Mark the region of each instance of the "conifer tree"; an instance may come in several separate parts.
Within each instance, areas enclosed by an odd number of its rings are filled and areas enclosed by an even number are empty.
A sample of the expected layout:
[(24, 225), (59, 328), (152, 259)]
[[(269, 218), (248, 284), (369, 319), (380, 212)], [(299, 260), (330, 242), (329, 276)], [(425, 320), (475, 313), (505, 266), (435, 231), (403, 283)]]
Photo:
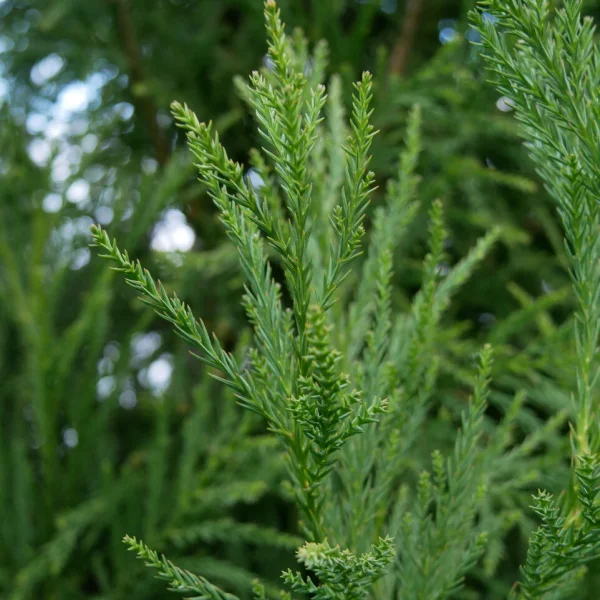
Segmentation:
[[(594, 189), (595, 105), (593, 95), (595, 42), (578, 3), (566, 1), (564, 14), (545, 2), (490, 2), (468, 22), (470, 3), (456, 0), (277, 2), (290, 27), (284, 29), (271, 5), (267, 14), (270, 50), (264, 44), (263, 5), (252, 0), (160, 1), (149, 7), (125, 0), (76, 2), (4, 0), (0, 5), (0, 375), (0, 598), (163, 599), (165, 582), (188, 596), (269, 597), (307, 594), (321, 597), (476, 598), (537, 597), (596, 598), (596, 413)], [(90, 223), (101, 222), (96, 239), (151, 305), (145, 306), (88, 250)], [(185, 251), (172, 251), (168, 222), (184, 227)], [(486, 84), (481, 55), (486, 55), (499, 88)], [(149, 576), (143, 562), (155, 567), (158, 579)], [(248, 80), (239, 75), (263, 67)], [(169, 114), (173, 97), (183, 102)]]
[[(369, 168), (372, 138), (371, 77), (367, 72), (356, 86), (344, 152), (344, 178), (339, 180), (339, 168), (320, 151), (320, 139), (331, 149), (340, 132), (328, 133), (329, 123), (321, 116), (327, 101), (323, 80), (323, 58), (318, 49), (311, 63), (320, 67), (306, 76), (302, 46), (287, 38), (274, 1), (265, 2), (269, 68), (253, 75), (241, 91), (254, 112), (263, 146), (253, 159), (265, 184), (257, 190), (244, 176), (244, 168), (229, 158), (211, 124), (202, 124), (188, 107), (173, 103), (173, 115), (186, 132), (202, 184), (208, 188), (229, 238), (237, 249), (247, 288), (243, 303), (255, 333), (250, 368), (244, 371), (185, 303), (173, 296), (99, 227), (92, 228), (94, 242), (155, 311), (170, 322), (223, 384), (231, 388), (242, 406), (261, 416), (285, 448), (290, 489), (299, 511), (301, 531), (308, 541), (297, 551), (297, 558), (317, 579), (287, 571), (282, 578), (291, 589), (320, 598), (348, 598), (397, 594), (402, 598), (449, 598), (463, 587), (466, 575), (486, 552), (489, 533), (499, 535), (497, 518), (489, 509), (500, 483), (490, 465), (502, 463), (508, 474), (522, 458), (529, 456), (544, 436), (508, 447), (507, 435), (523, 401), (518, 395), (502, 423), (488, 432), (488, 448), (481, 447), (492, 365), (492, 348), (487, 346), (481, 351), (476, 382), (449, 457), (434, 451), (431, 472), (421, 472), (414, 492), (401, 484), (411, 472), (407, 467), (434, 395), (439, 366), (431, 357), (436, 329), (453, 296), (497, 240), (500, 232), (492, 230), (448, 273), (440, 275), (446, 237), (442, 202), (435, 202), (429, 211), (430, 239), (422, 284), (409, 312), (395, 319), (391, 310), (392, 257), (397, 227), (407, 226), (415, 215), (416, 167), (420, 143), (420, 109), (413, 108), (398, 181), (388, 189), (387, 204), (376, 215), (358, 290), (346, 286), (349, 268), (362, 251), (365, 216), (376, 178)], [(181, 570), (132, 537), (125, 542), (175, 589), (204, 596), (224, 595), (203, 578)], [(570, 532), (562, 542), (555, 506), (541, 495), (537, 509), (555, 536), (541, 541), (535, 533), (525, 575), (538, 577), (541, 566), (529, 564), (543, 546), (574, 547), (573, 565), (581, 561), (580, 547), (594, 556), (585, 525), (574, 541)], [(584, 457), (584, 467), (576, 470), (583, 491), (578, 494), (594, 526), (595, 464)], [(284, 273), (287, 296), (273, 278), (267, 248)], [(567, 556), (549, 565), (551, 581), (570, 568)], [(551, 434), (557, 423), (551, 423), (543, 434)]]

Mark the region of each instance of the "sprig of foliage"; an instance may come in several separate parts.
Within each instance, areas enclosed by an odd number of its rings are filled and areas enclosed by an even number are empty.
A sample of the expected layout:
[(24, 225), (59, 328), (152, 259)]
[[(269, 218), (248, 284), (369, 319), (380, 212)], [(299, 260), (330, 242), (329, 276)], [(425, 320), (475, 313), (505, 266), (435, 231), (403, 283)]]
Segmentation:
[(164, 557), (159, 555), (134, 537), (125, 536), (124, 541), (130, 551), (135, 552), (138, 558), (142, 559), (146, 565), (159, 571), (157, 577), (166, 581), (171, 590), (182, 593), (191, 594), (190, 600), (237, 600), (236, 596), (224, 592), (203, 578), (176, 566)]
[[(462, 261), (446, 268), (447, 235), (442, 201), (434, 201), (429, 211), (429, 250), (423, 265), (421, 286), (407, 311), (395, 314), (393, 281), (398, 235), (418, 214), (416, 169), (420, 152), (421, 109), (413, 109), (396, 179), (388, 186), (384, 205), (377, 210), (358, 289), (352, 289), (348, 267), (360, 254), (369, 200), (376, 186), (369, 168), (372, 137), (371, 78), (367, 73), (355, 87), (349, 127), (344, 124), (336, 82), (325, 121), (322, 112), (328, 101), (323, 84), (324, 52), (317, 50), (317, 74), (312, 78), (303, 73), (308, 54), (300, 39), (288, 40), (273, 0), (266, 0), (265, 13), (270, 67), (251, 76), (249, 85), (240, 87), (256, 118), (262, 149), (252, 152), (251, 163), (266, 184), (254, 187), (245, 175), (245, 168), (229, 158), (211, 124), (202, 124), (188, 107), (173, 103), (174, 118), (186, 132), (189, 147), (196, 159), (199, 177), (216, 206), (228, 237), (237, 251), (246, 286), (243, 304), (255, 334), (247, 368), (242, 368), (178, 297), (170, 295), (99, 226), (92, 229), (94, 242), (157, 313), (173, 323), (177, 332), (201, 353), (200, 357), (233, 391), (242, 405), (263, 417), (286, 451), (290, 494), (299, 509), (301, 530), (308, 540), (296, 557), (317, 579), (286, 571), (283, 579), (294, 590), (321, 598), (448, 598), (459, 589), (486, 549), (485, 526), (492, 525), (496, 534), (508, 519), (495, 515), (485, 485), (494, 480), (488, 465), (501, 462), (508, 474), (519, 458), (529, 457), (552, 428), (505, 453), (513, 412), (496, 431), (486, 418), (492, 364), (490, 347), (483, 348), (472, 398), (460, 417), (460, 428), (448, 460), (439, 450), (433, 454), (433, 474), (418, 475), (417, 441), (428, 431), (427, 413), (433, 409), (441, 356), (438, 347), (445, 312), (454, 296), (500, 236), (496, 229), (482, 238)], [(205, 595), (204, 580), (188, 582), (173, 566), (133, 540), (134, 548), (175, 585), (195, 585)], [(225, 534), (211, 521), (189, 531), (190, 539)], [(277, 261), (282, 268), (287, 294), (276, 280), (269, 261)], [(341, 132), (349, 131), (345, 146), (340, 147)], [(479, 441), (490, 430), (487, 450)], [(251, 535), (251, 529), (237, 528), (239, 536)], [(260, 536), (268, 539), (272, 532), (261, 530)], [(174, 538), (186, 543), (184, 532)], [(279, 537), (273, 545), (289, 542)], [(256, 596), (266, 593), (257, 585)]]
[[(265, 8), (270, 56), (273, 62), (278, 85), (271, 87), (259, 73), (251, 77), (250, 93), (261, 133), (268, 145), (264, 152), (273, 162), (286, 199), (286, 205), (292, 221), (291, 240), (284, 238), (267, 205), (244, 180), (242, 167), (230, 160), (209, 126), (201, 124), (189, 109), (174, 103), (173, 110), (178, 122), (188, 130), (188, 143), (200, 166), (199, 172), (219, 210), (228, 235), (238, 250), (248, 287), (244, 302), (249, 317), (255, 328), (260, 351), (252, 353), (253, 372), (242, 373), (235, 362), (208, 333), (206, 329), (176, 297), (169, 298), (160, 284), (155, 284), (149, 274), (117, 247), (99, 227), (91, 229), (94, 240), (128, 277), (127, 281), (142, 293), (146, 301), (162, 316), (173, 322), (184, 339), (202, 351), (205, 364), (220, 370), (243, 404), (266, 418), (271, 428), (281, 436), (292, 454), (291, 469), (298, 501), (304, 513), (309, 533), (318, 538), (323, 534), (322, 511), (323, 498), (317, 488), (333, 465), (333, 457), (351, 436), (361, 431), (362, 426), (372, 422), (385, 405), (380, 402), (361, 405), (358, 392), (345, 393), (344, 375), (338, 372), (335, 352), (329, 346), (325, 313), (332, 307), (331, 295), (339, 283), (343, 267), (355, 256), (362, 229), (361, 224), (373, 175), (366, 172), (367, 154), (372, 132), (369, 125), (370, 77), (366, 76), (358, 87), (354, 102), (354, 131), (349, 138), (348, 200), (343, 199), (339, 214), (332, 222), (333, 235), (341, 239), (335, 259), (327, 269), (325, 291), (321, 298), (311, 286), (313, 264), (305, 243), (310, 239), (309, 210), (310, 185), (306, 181), (306, 170), (325, 96), (319, 83), (313, 94), (306, 94), (307, 78), (291, 69), (283, 28), (274, 4), (266, 3)], [(262, 232), (282, 260), (292, 301), (292, 311), (282, 309), (279, 286), (273, 281), (258, 232)]]
[(477, 451), (477, 444), (482, 433), (483, 417), (487, 406), (492, 362), (492, 350), (489, 346), (482, 349), (477, 383), (467, 411), (462, 416), (462, 426), (456, 438), (453, 454), (445, 462), (441, 453), (435, 452), (433, 456), (433, 476), (426, 472), (422, 473), (419, 480), (419, 494), (416, 514), (406, 514), (402, 519), (405, 545), (402, 549), (402, 559), (399, 565), (399, 576), (406, 598), (448, 598), (462, 586), (464, 574), (470, 570), (484, 551), (487, 535), (476, 530), (474, 523), (477, 508), (485, 492), (483, 462), (484, 454)]
[(534, 499), (533, 509), (540, 518), (542, 523), (532, 536), (526, 562), (522, 567), (523, 579), (520, 589), (522, 596), (528, 600), (542, 597), (548, 592), (565, 583), (565, 576), (584, 564), (600, 557), (600, 522), (598, 516), (600, 509), (597, 502), (597, 497), (600, 490), (600, 477), (596, 463), (591, 458), (585, 457), (575, 472), (580, 488), (578, 494), (578, 499), (582, 507), (582, 522), (568, 523), (567, 518), (561, 516), (561, 508), (550, 493), (540, 491)]
[(128, 283), (143, 294), (143, 301), (153, 308), (162, 317), (173, 324), (183, 339), (203, 353), (198, 357), (209, 366), (222, 371), (228, 378), (221, 377), (224, 383), (230, 386), (243, 403), (249, 408), (263, 414), (251, 391), (251, 386), (243, 376), (233, 356), (225, 352), (217, 340), (209, 335), (202, 321), (197, 321), (189, 308), (176, 296), (170, 297), (162, 285), (155, 283), (148, 271), (143, 269), (140, 263), (131, 261), (126, 251), (121, 253), (115, 241), (111, 241), (106, 232), (98, 226), (92, 226), (91, 230), (95, 245), (108, 253), (99, 255), (114, 261), (119, 265), (112, 268), (126, 274)]
[[(594, 41), (592, 20), (581, 18), (581, 2), (571, 0), (552, 19), (548, 2), (538, 1), (500, 3), (492, 1), (484, 4), (498, 22), (494, 23), (474, 12), (474, 18), (481, 34), (487, 62), (497, 88), (510, 97), (518, 118), (523, 124), (531, 155), (549, 191), (557, 202), (567, 241), (567, 251), (570, 258), (574, 288), (579, 306), (576, 328), (577, 354), (577, 418), (575, 442), (580, 453), (596, 452), (598, 442), (597, 421), (594, 417), (598, 411), (593, 393), (593, 383), (597, 375), (596, 350), (600, 312), (600, 268), (597, 261), (600, 251), (597, 244), (599, 186), (598, 181), (598, 105), (593, 101), (598, 76), (594, 68), (598, 48)], [(516, 44), (510, 47), (507, 34), (515, 36)]]
[(395, 552), (391, 539), (386, 538), (373, 545), (370, 551), (359, 556), (355, 555), (348, 550), (341, 550), (339, 546), (331, 547), (327, 541), (320, 543), (308, 543), (301, 547), (297, 553), (298, 561), (317, 576), (320, 584), (315, 584), (310, 577), (304, 577), (298, 572), (294, 573), (290, 570), (283, 574), (283, 579), (293, 590), (310, 596), (318, 600), (332, 600), (337, 599), (360, 600), (366, 598), (370, 587), (385, 571), (387, 567), (394, 558)]
[(575, 480), (566, 502), (558, 503), (545, 491), (535, 497), (534, 509), (543, 523), (532, 537), (526, 562), (522, 569), (523, 580), (519, 591), (524, 598), (539, 598), (559, 588), (577, 567), (597, 557), (600, 537), (597, 525), (598, 457), (599, 447), (597, 382), (599, 371), (597, 354), (600, 314), (600, 248), (597, 234), (600, 223), (598, 173), (599, 129), (596, 96), (599, 52), (591, 19), (582, 18), (580, 0), (566, 0), (563, 8), (553, 12), (548, 2), (542, 0), (512, 1), (503, 3), (492, 0), (482, 4), (487, 13), (473, 13), (473, 19), (481, 35), (484, 57), (496, 87), (510, 98), (523, 130), (532, 157), (550, 193), (556, 201), (564, 230), (574, 289), (578, 306), (575, 325), (576, 363), (575, 421), (572, 434), (572, 447), (575, 460)]

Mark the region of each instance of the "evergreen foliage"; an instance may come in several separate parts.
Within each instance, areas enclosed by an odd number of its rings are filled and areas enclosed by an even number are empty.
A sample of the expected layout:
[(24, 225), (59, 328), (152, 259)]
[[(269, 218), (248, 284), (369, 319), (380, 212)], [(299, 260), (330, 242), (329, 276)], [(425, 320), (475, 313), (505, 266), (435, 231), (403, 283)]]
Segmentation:
[[(151, 3), (6, 0), (0, 3), (0, 503), (0, 598), (163, 599), (166, 586), (190, 598), (329, 598), (596, 598), (598, 582), (597, 288), (596, 39), (579, 2), (489, 1), (474, 13), (472, 0), (277, 2), (291, 27), (285, 29), (272, 0), (166, 1)], [(171, 252), (160, 235), (170, 218), (194, 231), (188, 252)], [(114, 273), (89, 257), (90, 223), (95, 243), (147, 303), (139, 304)], [(89, 96), (60, 126), (60, 106), (83, 84)], [(154, 383), (159, 368), (169, 371), (168, 383)], [(263, 66), (247, 80), (237, 76)]]
[[(0, 596), (17, 599), (97, 596), (150, 598), (162, 593), (162, 587), (144, 578), (142, 569), (133, 569), (121, 547), (122, 530), (131, 531), (185, 561), (201, 564), (219, 582), (226, 572), (228, 584), (238, 591), (250, 590), (255, 575), (251, 562), (234, 558), (241, 547), (291, 555), (302, 539), (280, 531), (277, 517), (248, 523), (249, 505), (284, 503), (277, 489), (284, 458), (251, 414), (243, 416), (232, 401), (221, 405), (204, 401), (218, 393), (208, 378), (185, 369), (187, 347), (170, 343), (167, 333), (156, 329), (145, 338), (143, 330), (152, 325), (149, 311), (130, 311), (115, 286), (113, 274), (103, 269), (73, 267), (73, 254), (85, 252), (89, 222), (74, 208), (52, 216), (45, 213), (35, 179), (36, 167), (29, 161), (24, 147), (10, 143), (22, 134), (17, 122), (5, 121), (2, 128), (4, 160), (9, 169), (2, 195), (0, 291), (2, 359), (0, 462), (0, 497), (6, 518), (2, 520), (0, 539)], [(176, 156), (167, 170), (143, 177), (141, 183), (148, 202), (135, 205), (130, 216), (121, 220), (129, 199), (122, 188), (113, 205), (122, 234), (132, 249), (141, 247), (146, 229), (170, 201), (170, 194), (188, 181), (189, 166), (182, 156)], [(152, 387), (146, 374), (153, 364), (176, 363), (170, 390)], [(236, 353), (241, 359), (246, 339), (242, 333)], [(216, 422), (224, 428), (215, 433)]]
[[(186, 305), (168, 294), (99, 227), (92, 228), (94, 242), (161, 316), (174, 323), (181, 337), (201, 351), (200, 360), (217, 371), (214, 376), (233, 389), (241, 405), (262, 416), (286, 448), (288, 475), (308, 543), (298, 551), (298, 558), (320, 582), (287, 572), (283, 579), (292, 589), (324, 599), (395, 595), (401, 598), (448, 598), (462, 588), (466, 576), (486, 550), (485, 509), (490, 501), (486, 488), (498, 484), (486, 466), (527, 456), (533, 449), (526, 441), (507, 452), (504, 436), (517, 410), (508, 410), (506, 423), (489, 431), (488, 448), (481, 447), (493, 352), (486, 346), (481, 354), (477, 381), (449, 458), (433, 453), (431, 474), (422, 471), (414, 493), (400, 484), (410, 472), (407, 462), (430, 405), (440, 366), (431, 357), (434, 334), (451, 298), (498, 238), (497, 230), (482, 239), (466, 258), (443, 277), (440, 273), (446, 235), (441, 202), (435, 202), (430, 211), (430, 239), (421, 286), (409, 311), (394, 322), (390, 302), (394, 229), (387, 224), (408, 224), (414, 214), (415, 168), (419, 151), (419, 108), (413, 110), (400, 168), (401, 180), (389, 186), (387, 206), (377, 214), (358, 293), (345, 285), (348, 265), (360, 255), (364, 219), (375, 176), (368, 170), (373, 129), (370, 123), (371, 77), (366, 73), (356, 86), (345, 149), (344, 183), (323, 182), (336, 167), (311, 162), (318, 136), (328, 136), (321, 114), (327, 98), (319, 77), (309, 78), (300, 70), (297, 49), (287, 41), (274, 1), (266, 0), (265, 9), (271, 74), (253, 74), (244, 95), (254, 110), (266, 159), (255, 156), (255, 165), (271, 160), (272, 178), (265, 187), (266, 198), (244, 179), (242, 166), (229, 159), (211, 125), (202, 124), (187, 107), (173, 104), (174, 117), (184, 129), (200, 175), (219, 211), (228, 236), (237, 249), (247, 285), (244, 306), (255, 333), (250, 369), (242, 370)], [(584, 523), (566, 525), (550, 495), (539, 494), (535, 507), (543, 524), (533, 536), (519, 591), (527, 598), (538, 597), (577, 565), (595, 557), (597, 467), (590, 453), (593, 409), (590, 372), (597, 336), (593, 325), (595, 238), (583, 233), (569, 233), (569, 227), (595, 226), (593, 206), (584, 204), (592, 192), (592, 157), (579, 159), (573, 152), (591, 147), (594, 133), (580, 132), (560, 143), (527, 93), (539, 103), (547, 98), (532, 76), (540, 59), (530, 64), (527, 77), (508, 53), (495, 27), (503, 18), (530, 42), (532, 34), (514, 15), (531, 17), (532, 32), (541, 35), (543, 2), (528, 9), (508, 11), (493, 5), (479, 22), (483, 43), (494, 50), (503, 69), (495, 69), (525, 98), (517, 112), (525, 122), (548, 186), (571, 213), (565, 225), (581, 314), (576, 326), (578, 389), (575, 442), (583, 466), (576, 469)], [(179, 589), (209, 596), (203, 579), (192, 589), (194, 579), (128, 537), (126, 541)], [(287, 307), (266, 256), (267, 243), (283, 271), (290, 300)], [(319, 191), (338, 188), (338, 200), (323, 211)], [(571, 6), (563, 15), (580, 18)], [(528, 108), (539, 119), (527, 121)], [(555, 163), (564, 183), (550, 168)], [(332, 147), (339, 132), (324, 144)], [(593, 122), (578, 113), (581, 124)], [(397, 561), (392, 540), (397, 540)], [(582, 101), (590, 96), (582, 89)]]
[[(523, 125), (531, 155), (549, 191), (556, 201), (565, 233), (565, 241), (577, 304), (575, 334), (577, 386), (574, 396), (575, 412), (572, 435), (576, 479), (574, 490), (562, 507), (548, 493), (539, 493), (533, 507), (543, 522), (533, 536), (523, 571), (522, 594), (524, 598), (537, 598), (561, 584), (565, 576), (575, 568), (597, 557), (598, 538), (596, 498), (599, 484), (598, 465), (598, 415), (596, 384), (598, 376), (597, 356), (600, 282), (598, 233), (597, 149), (598, 145), (597, 110), (594, 99), (598, 48), (594, 41), (592, 20), (582, 18), (580, 1), (572, 0), (554, 12), (545, 1), (502, 3), (490, 2), (485, 5), (497, 21), (492, 25), (487, 18), (478, 18), (486, 60), (497, 87), (513, 100), (517, 116)], [(515, 45), (509, 46), (507, 35), (516, 37)]]

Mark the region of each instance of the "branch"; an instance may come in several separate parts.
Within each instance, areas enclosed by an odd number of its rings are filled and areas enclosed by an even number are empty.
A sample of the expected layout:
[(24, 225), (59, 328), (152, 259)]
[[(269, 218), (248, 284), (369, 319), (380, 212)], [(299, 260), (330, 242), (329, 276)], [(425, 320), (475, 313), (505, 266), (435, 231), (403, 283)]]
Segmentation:
[[(116, 5), (116, 17), (118, 32), (130, 73), (132, 86), (144, 83), (145, 77), (139, 50), (139, 46), (129, 6), (129, 0), (114, 0)], [(138, 111), (143, 117), (150, 131), (157, 160), (160, 166), (164, 166), (167, 162), (169, 157), (169, 146), (167, 138), (157, 119), (157, 107), (148, 95), (141, 95), (133, 93), (134, 102)]]
[(425, 2), (425, 0), (406, 0), (405, 12), (402, 24), (401, 34), (392, 51), (389, 64), (389, 73), (403, 76), (406, 72), (409, 56), (412, 49), (416, 33), (418, 28), (420, 15)]

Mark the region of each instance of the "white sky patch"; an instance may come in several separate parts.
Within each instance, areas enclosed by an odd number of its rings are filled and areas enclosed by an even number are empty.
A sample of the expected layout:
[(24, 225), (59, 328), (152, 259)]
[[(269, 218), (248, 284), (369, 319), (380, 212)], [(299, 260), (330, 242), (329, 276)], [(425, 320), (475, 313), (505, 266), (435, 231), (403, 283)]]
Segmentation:
[(84, 176), (86, 180), (92, 183), (97, 183), (103, 178), (105, 174), (105, 170), (102, 165), (94, 164), (96, 165), (92, 165), (85, 170)]
[(483, 12), (482, 14), (482, 18), (487, 21), (493, 24), (495, 24), (497, 21), (497, 17), (494, 15), (488, 12)]
[(116, 362), (120, 357), (120, 344), (116, 341), (112, 341), (107, 344), (104, 349), (104, 357), (114, 362)]
[(47, 140), (38, 138), (31, 141), (28, 145), (27, 151), (30, 158), (37, 166), (42, 167), (47, 165), (52, 153), (52, 149), (50, 144)]
[(142, 171), (147, 175), (153, 175), (157, 170), (158, 166), (158, 162), (152, 158), (146, 157), (142, 159), (141, 164)]
[(76, 231), (76, 232), (81, 235), (85, 236), (91, 240), (91, 234), (89, 230), (94, 223), (92, 218), (88, 216), (82, 216), (72, 220)]
[(92, 98), (92, 92), (86, 84), (80, 81), (76, 81), (65, 86), (58, 96), (57, 103), (59, 110), (65, 113), (71, 113), (85, 110), (88, 106)]
[(42, 114), (38, 113), (31, 113), (27, 118), (26, 125), (28, 132), (32, 134), (39, 134), (44, 132), (46, 128), (48, 121), (46, 116)]
[(452, 27), (444, 27), (439, 34), (439, 39), (442, 44), (447, 44), (455, 40), (458, 36), (458, 32)]
[(132, 336), (131, 341), (132, 361), (134, 364), (138, 364), (151, 357), (158, 349), (161, 345), (162, 339), (159, 333), (151, 331), (146, 333), (142, 332), (137, 333)]
[(64, 59), (56, 53), (52, 53), (34, 65), (30, 73), (31, 81), (37, 86), (42, 86), (53, 78), (58, 75), (65, 65)]
[(109, 206), (99, 206), (96, 210), (94, 214), (97, 221), (102, 225), (107, 225), (111, 223), (113, 219), (114, 215), (114, 210)]
[(59, 212), (63, 204), (63, 200), (61, 195), (57, 193), (51, 193), (46, 195), (42, 201), (42, 209), (47, 213), (55, 213)]
[(114, 363), (112, 359), (106, 356), (102, 356), (104, 357), (98, 361), (97, 366), (98, 373), (101, 375), (105, 375), (110, 374), (114, 371)]
[(119, 396), (119, 403), (122, 408), (129, 410), (133, 409), (137, 403), (137, 398), (135, 392), (131, 389), (125, 389)]
[(66, 156), (62, 154), (55, 158), (52, 164), (52, 168), (51, 175), (54, 182), (60, 183), (64, 182), (70, 177), (71, 173), (71, 166)]
[(502, 96), (496, 101), (496, 106), (500, 111), (505, 112), (511, 112), (514, 108), (514, 104), (512, 100), (506, 96)]
[(115, 105), (114, 107), (114, 111), (122, 120), (126, 121), (132, 118), (134, 112), (134, 108), (132, 104), (126, 102), (122, 102)]
[(247, 177), (251, 184), (253, 188), (257, 191), (265, 185), (265, 183), (258, 171), (252, 168), (247, 171)]
[(86, 248), (80, 248), (74, 252), (70, 267), (73, 270), (79, 270), (87, 265), (90, 261), (91, 257), (91, 253), (90, 249)]
[(78, 179), (72, 183), (67, 190), (66, 195), (68, 201), (75, 204), (79, 204), (83, 202), (88, 199), (90, 190), (90, 184), (84, 179)]
[(45, 130), (45, 134), (47, 138), (52, 139), (58, 139), (64, 137), (68, 133), (69, 129), (67, 123), (55, 120), (49, 122)]
[(10, 88), (8, 81), (4, 78), (0, 78), (0, 101), (7, 97), (9, 92)]
[(170, 115), (170, 113), (163, 111), (159, 111), (156, 117), (156, 121), (159, 125), (160, 127), (165, 128), (169, 127), (172, 121), (172, 119)]
[(274, 70), (274, 64), (272, 58), (267, 54), (266, 53), (263, 57), (263, 65), (270, 70)]
[(148, 368), (146, 374), (146, 380), (150, 388), (155, 395), (160, 395), (167, 390), (171, 380), (174, 367), (170, 358), (170, 355), (162, 355), (161, 357), (151, 363)]
[[(6, 36), (0, 36), (0, 54), (11, 51), (14, 47), (14, 43), (12, 39), (10, 37)], [(2, 4), (2, 0), (0, 0), (0, 4)]]
[(86, 134), (82, 139), (80, 144), (83, 152), (88, 153), (92, 153), (96, 148), (98, 143), (98, 139), (96, 135), (92, 134)]
[(189, 251), (193, 247), (195, 240), (195, 234), (193, 230), (187, 223), (185, 215), (180, 211), (176, 209), (169, 209), (165, 213), (160, 221), (155, 226), (151, 242), (152, 249), (161, 252), (174, 252), (178, 251), (185, 252)]
[(89, 125), (89, 121), (84, 117), (80, 116), (80, 117), (73, 119), (70, 124), (69, 128), (71, 133), (76, 136), (80, 136), (87, 132)]
[(458, 36), (457, 23), (456, 19), (450, 19), (446, 18), (442, 19), (438, 22), (439, 38), (440, 42), (444, 45), (450, 43), (455, 40)]
[(63, 431), (63, 441), (66, 446), (72, 448), (77, 447), (79, 439), (77, 430), (73, 428), (68, 428)]
[(99, 378), (96, 387), (96, 392), (99, 400), (101, 401), (106, 399), (113, 393), (116, 388), (116, 380), (114, 376), (110, 375)]

